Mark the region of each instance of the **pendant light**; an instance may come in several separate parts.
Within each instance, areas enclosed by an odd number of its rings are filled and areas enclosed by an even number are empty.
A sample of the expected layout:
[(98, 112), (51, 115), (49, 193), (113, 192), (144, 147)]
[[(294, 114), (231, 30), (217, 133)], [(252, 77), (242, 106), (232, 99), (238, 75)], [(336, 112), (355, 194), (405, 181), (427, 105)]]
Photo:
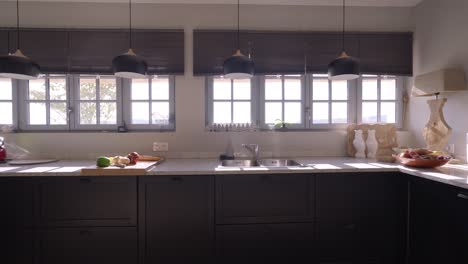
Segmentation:
[(131, 0), (129, 0), (129, 48), (128, 52), (118, 56), (113, 59), (112, 64), (112, 68), (115, 76), (132, 79), (133, 78), (140, 78), (144, 77), (147, 73), (147, 69), (148, 67), (146, 61), (142, 58), (135, 54), (132, 48), (132, 5)]
[(358, 78), (360, 74), (360, 70), (359, 61), (355, 58), (349, 56), (345, 51), (345, 17), (346, 19), (345, 12), (345, 0), (343, 0), (343, 17), (342, 40), (342, 52), (340, 56), (331, 62), (328, 66), (328, 71), (329, 79), (334, 80), (352, 80)]
[(36, 79), (40, 73), (40, 69), (39, 65), (24, 55), (20, 49), (20, 43), (19, 4), (19, 0), (16, 1), (17, 13), (17, 49), (15, 53), (6, 55), (4, 56), (0, 56), (0, 77), (10, 78), (15, 79), (27, 80)]
[(234, 55), (224, 61), (223, 67), (224, 69), (224, 77), (232, 79), (239, 79), (252, 78), (254, 74), (254, 62), (251, 60), (250, 55), (248, 56), (243, 55), (240, 50), (240, 0), (238, 0), (237, 7), (237, 50)]

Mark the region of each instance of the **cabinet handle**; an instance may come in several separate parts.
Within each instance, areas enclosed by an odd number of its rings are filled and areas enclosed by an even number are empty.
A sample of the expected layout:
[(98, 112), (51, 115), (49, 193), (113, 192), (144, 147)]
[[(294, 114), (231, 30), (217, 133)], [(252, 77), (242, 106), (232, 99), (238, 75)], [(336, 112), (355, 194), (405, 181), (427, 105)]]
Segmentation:
[(181, 183), (184, 181), (183, 178), (179, 177), (172, 177), (172, 181), (176, 182)]
[(91, 179), (87, 178), (80, 178), (80, 182), (83, 183), (90, 183), (91, 181)]
[(468, 200), (468, 195), (463, 193), (458, 193), (457, 197), (463, 199)]

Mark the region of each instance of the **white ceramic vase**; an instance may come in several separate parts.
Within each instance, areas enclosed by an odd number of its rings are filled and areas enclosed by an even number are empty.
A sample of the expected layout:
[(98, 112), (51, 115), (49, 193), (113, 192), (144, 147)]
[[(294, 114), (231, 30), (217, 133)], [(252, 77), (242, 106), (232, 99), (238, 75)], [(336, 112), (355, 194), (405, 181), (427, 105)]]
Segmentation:
[(358, 158), (366, 158), (366, 146), (363, 137), (363, 131), (361, 130), (354, 130), (355, 134), (354, 140), (353, 141), (353, 145), (356, 151), (355, 157)]
[(376, 131), (374, 130), (368, 130), (368, 134), (366, 142), (367, 152), (367, 158), (374, 159), (376, 158), (376, 154), (378, 146), (378, 142), (376, 138)]

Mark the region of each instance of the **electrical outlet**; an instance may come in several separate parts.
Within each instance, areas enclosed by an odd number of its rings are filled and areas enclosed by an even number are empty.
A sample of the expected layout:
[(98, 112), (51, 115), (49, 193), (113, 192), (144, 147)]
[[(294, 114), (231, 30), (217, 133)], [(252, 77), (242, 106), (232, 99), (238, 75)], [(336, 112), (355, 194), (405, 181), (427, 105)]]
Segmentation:
[(447, 149), (447, 150), (449, 153), (450, 154), (454, 154), (455, 152), (455, 144), (448, 144)]
[(154, 142), (153, 145), (153, 151), (156, 152), (167, 151), (169, 150), (168, 145), (168, 143), (166, 142)]

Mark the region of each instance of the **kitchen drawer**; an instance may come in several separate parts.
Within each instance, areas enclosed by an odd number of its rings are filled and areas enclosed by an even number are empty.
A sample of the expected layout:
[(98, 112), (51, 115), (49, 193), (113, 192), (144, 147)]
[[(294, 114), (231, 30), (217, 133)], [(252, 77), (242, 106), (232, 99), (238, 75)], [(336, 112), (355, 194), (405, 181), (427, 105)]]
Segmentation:
[(319, 263), (327, 263), (384, 264), (391, 264), (402, 263), (401, 238), (396, 230), (384, 223), (365, 224), (361, 223), (335, 222), (319, 222), (317, 225), (317, 252), (319, 252), (317, 258)]
[(41, 226), (135, 226), (137, 217), (137, 196), (136, 177), (64, 177), (62, 178), (51, 178), (42, 181), (40, 185), (40, 200), (41, 202), (40, 215)]
[(43, 264), (100, 264), (104, 263), (121, 264), (137, 263), (138, 257), (137, 229), (134, 227), (97, 227), (93, 228), (61, 228), (45, 230), (40, 233), (40, 263)]
[(258, 224), (236, 225), (216, 225), (217, 259), (223, 263), (280, 263), (274, 262), (282, 259), (287, 261), (282, 263), (303, 263), (292, 261), (307, 259), (307, 263), (311, 263), (312, 257), (316, 254), (314, 246), (314, 224), (310, 223), (293, 223), (289, 224)]
[(314, 205), (313, 197), (314, 185), (313, 176), (303, 175), (286, 174), (284, 175), (225, 175), (216, 177), (216, 224), (258, 223), (297, 222), (313, 221)]
[(406, 178), (396, 173), (360, 173), (320, 174), (316, 176), (316, 216), (318, 221), (335, 221), (350, 222), (375, 221), (375, 219), (385, 219), (394, 218), (403, 219), (405, 214), (406, 202)]

